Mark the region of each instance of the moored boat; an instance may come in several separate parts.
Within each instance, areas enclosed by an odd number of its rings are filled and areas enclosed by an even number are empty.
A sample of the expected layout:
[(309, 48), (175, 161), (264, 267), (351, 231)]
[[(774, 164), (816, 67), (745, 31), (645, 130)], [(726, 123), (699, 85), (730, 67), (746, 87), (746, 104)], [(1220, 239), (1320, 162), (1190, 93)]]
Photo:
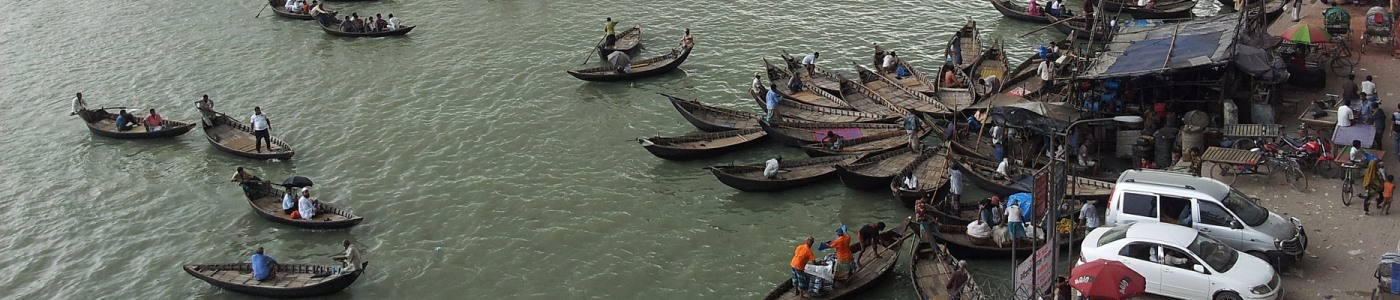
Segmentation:
[(859, 190), (875, 190), (886, 187), (897, 173), (912, 163), (921, 153), (911, 148), (905, 147), (885, 152), (867, 154), (849, 164), (837, 165), (837, 175), (845, 186)]
[(879, 94), (860, 83), (855, 81), (849, 80), (842, 76), (837, 75), (839, 81), (840, 93), (845, 100), (857, 110), (873, 114), (898, 117), (899, 116), (907, 115), (909, 111), (892, 103), (882, 95)]
[(791, 91), (787, 84), (792, 77), (790, 72), (784, 68), (771, 64), (767, 59), (763, 59), (765, 67), (770, 85), (777, 87), (777, 91), (787, 99), (812, 105), (817, 106), (829, 107), (843, 109), (854, 109), (838, 96), (815, 86), (809, 82), (802, 81), (802, 90), (795, 92)]
[(646, 150), (655, 156), (670, 160), (689, 160), (714, 157), (755, 145), (764, 140), (768, 134), (761, 128), (748, 128), (721, 132), (703, 133), (671, 137), (663, 137), (641, 138), (637, 140)]
[[(1014, 242), (1008, 241), (1003, 244), (996, 244), (993, 238), (979, 239), (967, 235), (967, 225), (958, 225), (940, 224), (935, 222), (930, 225), (937, 229), (929, 232), (945, 245), (951, 254), (962, 259), (1003, 259), (1027, 257), (1035, 250), (1044, 245), (1045, 241), (1041, 240), (1020, 239)], [(1072, 238), (1061, 238), (1058, 246), (1063, 247), (1078, 243), (1084, 239), (1084, 234), (1077, 234)], [(1031, 230), (1025, 231), (1029, 234)]]
[(1135, 19), (1164, 19), (1187, 18), (1193, 15), (1191, 11), (1197, 3), (1197, 0), (1168, 0), (1154, 1), (1151, 8), (1138, 5), (1135, 0), (1087, 0), (1090, 1), (1095, 1), (1102, 7), (1102, 11), (1109, 12), (1125, 13), (1130, 15)]
[[(990, 161), (969, 157), (964, 157), (956, 160), (962, 169), (967, 178), (980, 188), (999, 196), (1004, 197), (1017, 193), (1030, 192), (1034, 189), (1034, 175), (1037, 171), (1017, 166), (1008, 166), (1009, 171), (1015, 180), (998, 179), (1000, 176), (996, 174), (997, 162)], [(1065, 193), (1066, 197), (1081, 199), (1105, 200), (1111, 195), (1115, 183), (1090, 178), (1068, 175)]]
[[(908, 147), (909, 143), (909, 134), (903, 131), (892, 131), (884, 133), (843, 141), (840, 148), (834, 149), (828, 144), (824, 142), (815, 144), (802, 145), (801, 149), (811, 157), (838, 155), (858, 155), (870, 153), (875, 153), (887, 151), (902, 147)], [(923, 127), (924, 130), (914, 133), (917, 139), (921, 139), (930, 132), (929, 127)]]
[[(909, 267), (916, 294), (920, 300), (948, 299), (947, 290), (947, 284), (952, 274), (956, 269), (956, 265), (959, 260), (950, 253), (944, 245), (920, 241), (913, 244), (910, 253), (911, 263)], [(962, 288), (961, 299), (983, 299), (987, 296), (977, 284), (970, 271), (968, 271), (969, 278)]]
[(809, 295), (800, 298), (796, 293), (791, 279), (785, 280), (763, 298), (767, 300), (821, 300), (844, 299), (850, 298), (873, 286), (892, 271), (897, 264), (905, 238), (906, 225), (899, 225), (882, 232), (878, 238), (879, 245), (862, 245), (853, 242), (851, 246), (854, 255), (860, 255), (867, 251), (874, 251), (882, 255), (878, 256), (871, 254), (862, 256), (861, 264), (845, 283), (834, 287), (829, 291), (819, 295)]
[[(977, 94), (985, 97), (995, 93), (999, 93), (1007, 80), (1008, 70), (1010, 69), (1008, 59), (1003, 47), (1002, 42), (999, 40), (992, 43), (979, 57), (978, 61), (972, 66), (972, 70), (969, 72), (976, 88)], [(987, 85), (983, 80), (976, 79), (983, 79), (993, 77), (1000, 81), (992, 86)]]
[(928, 95), (908, 88), (896, 81), (855, 63), (858, 82), (874, 93), (881, 96), (892, 105), (910, 111), (914, 111), (930, 115), (947, 116), (953, 113), (952, 109)]
[(978, 29), (974, 21), (968, 20), (954, 35), (949, 41), (945, 50), (945, 57), (950, 58), (950, 63), (954, 65), (961, 70), (968, 71), (971, 67), (979, 58), (982, 52), (982, 40)]
[(765, 124), (761, 124), (770, 137), (783, 144), (794, 147), (800, 147), (807, 144), (820, 143), (828, 131), (832, 132), (848, 140), (889, 132), (903, 132), (904, 128), (899, 124), (871, 123), (833, 123), (772, 121)]
[(356, 215), (352, 212), (337, 205), (322, 201), (316, 201), (317, 214), (311, 219), (294, 219), (282, 210), (282, 200), (286, 192), (281, 189), (274, 188), (271, 182), (263, 181), (252, 185), (251, 189), (244, 190), (244, 195), (253, 211), (263, 218), (275, 222), (302, 228), (313, 229), (342, 229), (352, 227), (363, 222), (364, 218)]
[(1051, 20), (1053, 27), (1062, 33), (1067, 35), (1071, 35), (1076, 39), (1093, 41), (1098, 42), (1107, 42), (1111, 34), (1107, 26), (1094, 26), (1094, 22), (1086, 21), (1084, 14), (1066, 19), (1056, 18), (1052, 16), (1046, 17)]
[[(898, 173), (889, 183), (889, 188), (892, 194), (903, 204), (907, 207), (913, 207), (916, 200), (926, 195), (933, 195), (937, 189), (947, 181), (948, 149), (941, 147), (931, 149), (925, 149), (916, 160)], [(905, 182), (910, 176), (914, 176), (914, 185), (910, 186)]]
[(785, 62), (790, 73), (799, 75), (804, 81), (829, 92), (839, 94), (839, 80), (837, 74), (819, 65), (814, 65), (812, 73), (807, 72), (805, 68), (801, 63), (800, 59), (790, 55), (784, 50), (781, 56)]
[(630, 62), (630, 69), (621, 72), (617, 67), (611, 66), (598, 67), (567, 71), (567, 73), (579, 79), (590, 81), (610, 82), (640, 79), (664, 74), (677, 69), (688, 58), (692, 49), (688, 47), (680, 47), (662, 55), (638, 61)]
[[(116, 125), (117, 114), (108, 110), (115, 109), (125, 109), (125, 107), (120, 107), (89, 109), (79, 93), (74, 101), (72, 114), (80, 117), (87, 127), (93, 134), (104, 137), (118, 139), (152, 139), (176, 137), (185, 134), (194, 128), (195, 124), (166, 119), (162, 120), (160, 130), (150, 131), (148, 126), (138, 125), (126, 130), (119, 130)], [(140, 123), (138, 118), (134, 123)]]
[(760, 127), (762, 116), (758, 114), (713, 106), (698, 101), (685, 99), (665, 94), (660, 94), (666, 97), (684, 119), (700, 130), (711, 132), (717, 132)]
[[(814, 122), (832, 122), (836, 123), (849, 122), (869, 122), (882, 123), (895, 121), (898, 117), (893, 116), (881, 115), (860, 111), (822, 106), (818, 106), (796, 101), (778, 101), (778, 112), (776, 116), (799, 120)], [(768, 92), (768, 88), (762, 88), (756, 91), (751, 91), (751, 95), (761, 110), (767, 111), (764, 95)]]
[[(960, 110), (968, 107), (974, 104), (976, 100), (975, 91), (971, 88), (973, 79), (963, 70), (955, 67), (950, 63), (942, 66), (939, 70), (939, 78), (935, 81), (936, 91), (936, 99), (940, 102), (954, 110)], [(951, 85), (945, 82), (946, 72), (954, 72), (954, 81), (957, 84)]]
[(766, 162), (741, 165), (725, 165), (707, 167), (717, 179), (726, 185), (744, 192), (774, 192), (807, 185), (833, 177), (835, 172), (834, 165), (848, 163), (855, 160), (857, 156), (829, 156), (824, 157), (784, 160), (780, 160), (778, 173), (770, 179), (763, 174), (766, 167)]
[(271, 135), (264, 144), (266, 152), (258, 148), (253, 129), (237, 120), (231, 117), (213, 110), (201, 108), (200, 112), (209, 123), (204, 125), (203, 129), (210, 144), (223, 151), (239, 156), (261, 160), (274, 159), (284, 160), (293, 157), (296, 153), (290, 145), (281, 139)]
[(332, 267), (321, 265), (299, 264), (275, 264), (272, 268), (276, 276), (270, 279), (261, 281), (252, 279), (252, 264), (244, 262), (239, 263), (185, 264), (182, 269), (189, 274), (219, 288), (239, 293), (261, 297), (286, 298), (312, 297), (332, 294), (346, 289), (362, 275), (368, 262), (363, 263), (356, 271), (347, 273), (336, 272)]

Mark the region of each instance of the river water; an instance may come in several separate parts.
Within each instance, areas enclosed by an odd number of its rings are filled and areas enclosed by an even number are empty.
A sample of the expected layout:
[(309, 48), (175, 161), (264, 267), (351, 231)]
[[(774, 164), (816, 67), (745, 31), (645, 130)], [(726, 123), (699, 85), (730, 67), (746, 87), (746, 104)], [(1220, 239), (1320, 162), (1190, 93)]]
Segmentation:
[[(624, 4), (592, 1), (388, 1), (335, 3), (341, 13), (392, 13), (419, 29), (402, 38), (352, 39), (329, 37), (308, 21), (279, 19), (253, 1), (156, 1), (79, 3), (43, 0), (0, 4), (5, 26), (0, 27), (0, 106), (0, 126), (7, 134), (1, 145), (0, 248), (0, 299), (140, 299), (245, 298), (196, 280), (179, 270), (183, 263), (242, 261), (259, 245), (280, 261), (330, 264), (342, 238), (356, 242), (370, 262), (366, 275), (336, 298), (569, 298), (671, 299), (760, 297), (788, 275), (786, 264), (797, 239), (806, 234), (825, 238), (833, 227), (883, 220), (893, 224), (911, 214), (886, 193), (849, 191), (836, 181), (776, 194), (742, 193), (724, 186), (702, 168), (711, 164), (756, 162), (775, 155), (802, 157), (799, 151), (774, 145), (706, 161), (668, 162), (649, 155), (632, 138), (695, 132), (657, 92), (663, 92), (734, 108), (757, 110), (744, 92), (752, 73), (782, 52), (821, 52), (823, 65), (849, 71), (849, 61), (868, 62), (873, 41), (928, 70), (937, 66), (945, 42), (964, 16), (978, 20), (985, 36), (1004, 36), (1016, 61), (1030, 52), (1033, 45), (1064, 36), (1052, 30), (1019, 36), (1041, 26), (1004, 19), (982, 1), (635, 1)], [(292, 143), (299, 153), (291, 161), (255, 161), (227, 155), (209, 146), (198, 130), (179, 138), (157, 141), (120, 141), (92, 136), (70, 112), (71, 96), (82, 91), (91, 105), (155, 108), (172, 120), (198, 120), (190, 102), (207, 93), (226, 114), (247, 115), (258, 105), (271, 116), (274, 134)], [(368, 221), (348, 231), (308, 231), (275, 224), (253, 215), (230, 176), (239, 165), (273, 180), (296, 174), (314, 178), (316, 196), (351, 208)], [(619, 28), (642, 23), (646, 57), (671, 49), (686, 27), (693, 30), (698, 47), (679, 72), (633, 83), (587, 84), (563, 73), (591, 56), (606, 16), (623, 21)], [(904, 260), (895, 275), (867, 294), (880, 299), (913, 298)], [(977, 262), (981, 281), (1009, 274), (1009, 261)], [(1198, 11), (1209, 13), (1216, 4), (1203, 2)]]

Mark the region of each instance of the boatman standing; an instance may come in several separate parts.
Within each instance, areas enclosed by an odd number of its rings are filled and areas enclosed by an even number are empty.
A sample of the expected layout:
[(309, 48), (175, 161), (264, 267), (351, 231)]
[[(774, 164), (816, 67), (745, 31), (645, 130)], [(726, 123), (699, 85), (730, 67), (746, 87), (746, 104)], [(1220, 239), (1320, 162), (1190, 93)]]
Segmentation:
[(605, 21), (604, 25), (605, 33), (605, 40), (603, 46), (606, 47), (613, 47), (617, 39), (615, 32), (615, 25), (619, 22), (613, 21), (609, 16)]
[(260, 107), (255, 107), (255, 113), (250, 118), (252, 124), (253, 134), (255, 138), (255, 150), (260, 153), (262, 152), (262, 144), (265, 140), (269, 151), (272, 151), (272, 146), (270, 142), (270, 123), (267, 115), (262, 113)]
[(790, 262), (790, 266), (792, 269), (792, 276), (793, 284), (797, 291), (798, 297), (803, 297), (808, 288), (810, 281), (805, 271), (806, 265), (815, 261), (815, 257), (810, 248), (814, 240), (811, 236), (807, 236), (803, 243), (796, 246), (793, 257)]

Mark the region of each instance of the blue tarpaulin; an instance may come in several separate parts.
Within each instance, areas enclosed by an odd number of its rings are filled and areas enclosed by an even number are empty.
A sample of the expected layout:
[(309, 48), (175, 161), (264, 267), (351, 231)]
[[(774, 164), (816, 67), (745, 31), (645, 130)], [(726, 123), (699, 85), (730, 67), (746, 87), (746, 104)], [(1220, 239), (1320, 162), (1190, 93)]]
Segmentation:
[(1082, 78), (1091, 79), (1098, 79), (1135, 76), (1168, 72), (1174, 70), (1197, 67), (1223, 65), (1229, 62), (1233, 54), (1236, 34), (1239, 24), (1239, 13), (1229, 13), (1208, 17), (1204, 17), (1176, 23), (1147, 24), (1146, 28), (1121, 27), (1115, 33), (1106, 51), (1092, 61), (1090, 66)]
[(1033, 198), (1031, 194), (1022, 192), (1010, 195), (1005, 206), (1009, 208), (1013, 204), (1018, 205), (1022, 213), (1022, 221), (1031, 221), (1033, 213)]

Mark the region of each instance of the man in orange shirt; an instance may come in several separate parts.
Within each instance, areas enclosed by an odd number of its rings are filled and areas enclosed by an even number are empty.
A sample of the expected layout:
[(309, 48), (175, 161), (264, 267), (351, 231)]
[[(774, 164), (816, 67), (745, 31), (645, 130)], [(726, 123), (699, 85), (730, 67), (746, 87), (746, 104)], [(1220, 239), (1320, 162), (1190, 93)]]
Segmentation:
[(846, 227), (844, 226), (836, 230), (837, 237), (828, 243), (835, 249), (837, 259), (833, 269), (835, 281), (841, 282), (848, 279), (850, 274), (854, 272), (853, 257), (850, 246), (850, 238), (846, 231)]
[(1378, 203), (1378, 210), (1381, 210), (1383, 214), (1388, 215), (1389, 209), (1393, 198), (1393, 194), (1395, 187), (1394, 180), (1394, 176), (1387, 174), (1386, 177), (1386, 181), (1383, 185), (1382, 194), (1382, 199)]
[(792, 270), (794, 287), (797, 289), (797, 296), (802, 297), (809, 288), (810, 280), (805, 272), (805, 268), (807, 264), (815, 261), (815, 257), (810, 248), (814, 240), (811, 236), (807, 236), (802, 244), (800, 244), (795, 248), (794, 255), (790, 263)]

